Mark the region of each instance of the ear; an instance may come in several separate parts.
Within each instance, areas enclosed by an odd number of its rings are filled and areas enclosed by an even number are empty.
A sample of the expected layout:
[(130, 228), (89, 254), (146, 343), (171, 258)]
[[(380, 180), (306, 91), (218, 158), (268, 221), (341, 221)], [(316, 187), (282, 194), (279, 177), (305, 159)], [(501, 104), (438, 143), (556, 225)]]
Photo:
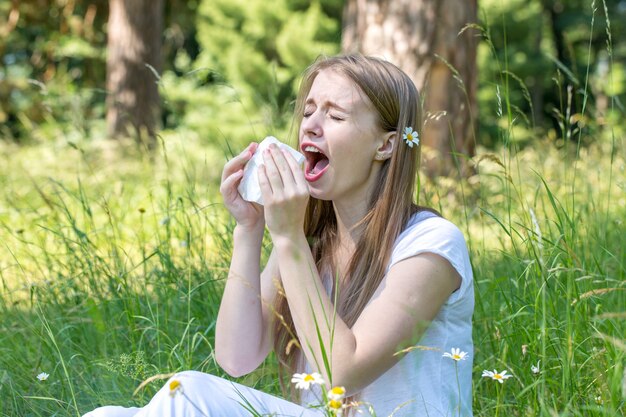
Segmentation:
[(381, 139), (379, 146), (376, 151), (374, 160), (383, 161), (391, 158), (393, 150), (396, 145), (397, 137), (397, 131), (392, 131), (390, 132), (386, 132)]

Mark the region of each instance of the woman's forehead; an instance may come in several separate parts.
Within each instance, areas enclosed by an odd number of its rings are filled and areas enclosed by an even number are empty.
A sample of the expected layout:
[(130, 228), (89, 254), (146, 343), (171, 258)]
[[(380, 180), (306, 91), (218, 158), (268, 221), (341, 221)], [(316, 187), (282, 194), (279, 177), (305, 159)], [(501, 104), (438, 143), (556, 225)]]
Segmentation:
[(314, 102), (319, 104), (326, 101), (337, 104), (341, 106), (348, 106), (353, 107), (361, 104), (366, 105), (369, 101), (358, 86), (348, 77), (336, 71), (326, 69), (319, 72), (315, 78), (309, 91), (306, 98), (306, 102)]

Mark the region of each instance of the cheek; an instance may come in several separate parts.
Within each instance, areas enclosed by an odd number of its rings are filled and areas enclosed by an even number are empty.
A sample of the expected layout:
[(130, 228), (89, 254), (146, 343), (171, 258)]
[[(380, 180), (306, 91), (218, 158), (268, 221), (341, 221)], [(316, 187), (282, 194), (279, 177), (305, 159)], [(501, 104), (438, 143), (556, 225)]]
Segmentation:
[(345, 175), (352, 177), (358, 177), (367, 176), (370, 171), (373, 164), (372, 159), (373, 156), (369, 150), (363, 147), (355, 146), (352, 143), (335, 150), (337, 157), (335, 158), (337, 162), (335, 169)]

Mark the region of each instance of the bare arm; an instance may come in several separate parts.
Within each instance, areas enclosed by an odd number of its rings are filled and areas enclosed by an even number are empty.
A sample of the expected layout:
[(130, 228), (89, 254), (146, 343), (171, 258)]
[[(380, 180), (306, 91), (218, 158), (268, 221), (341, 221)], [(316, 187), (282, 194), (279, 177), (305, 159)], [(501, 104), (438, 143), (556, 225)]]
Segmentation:
[[(348, 327), (339, 317), (334, 317), (333, 305), (323, 288), (313, 266), (313, 261), (306, 245), (306, 239), (274, 241), (279, 260), (279, 266), (283, 284), (298, 335), (308, 361), (312, 367), (317, 367), (333, 385), (342, 385), (351, 393), (357, 392), (372, 382), (397, 362), (401, 357), (394, 355), (406, 344), (417, 341), (450, 295), (460, 284), (460, 276), (447, 261), (435, 254), (422, 254), (403, 261), (393, 266), (377, 291), (352, 328)], [(324, 366), (322, 347), (319, 342), (318, 329), (330, 363), (332, 380)]]
[(249, 373), (258, 367), (267, 356), (271, 348), (271, 309), (276, 293), (275, 281), (278, 276), (278, 270), (275, 259), (275, 253), (271, 255), (263, 274), (259, 274), (260, 268), (259, 261), (263, 228), (255, 234), (237, 226), (234, 233), (234, 249), (229, 273), (219, 310), (216, 327), (215, 348), (217, 361), (226, 372), (233, 376), (239, 376)]
[(263, 274), (260, 273), (260, 257), (263, 234), (265, 225), (262, 207), (243, 200), (236, 189), (243, 175), (243, 168), (255, 151), (258, 144), (252, 143), (240, 154), (229, 161), (224, 167), (220, 189), (225, 205), (237, 222), (234, 232), (232, 260), (217, 319), (215, 343), (216, 360), (225, 371), (234, 376), (239, 376), (250, 372), (258, 367), (268, 354), (270, 345), (269, 340), (270, 319), (267, 308), (273, 301), (275, 294), (273, 282), (278, 270), (272, 254)]

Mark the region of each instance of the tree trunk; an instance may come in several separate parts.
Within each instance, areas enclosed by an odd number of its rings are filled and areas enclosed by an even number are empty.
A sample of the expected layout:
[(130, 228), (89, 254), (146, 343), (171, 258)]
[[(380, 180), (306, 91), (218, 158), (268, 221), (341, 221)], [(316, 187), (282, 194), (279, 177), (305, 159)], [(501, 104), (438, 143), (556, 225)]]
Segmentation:
[(462, 31), (465, 25), (477, 22), (477, 0), (347, 0), (344, 12), (344, 25), (342, 39), (342, 48), (345, 53), (359, 52), (368, 55), (380, 56), (396, 64), (410, 76), (424, 97), (425, 123), (422, 135), (423, 154), (425, 171), (431, 176), (442, 175), (451, 176), (458, 172), (466, 176), (472, 173), (468, 160), (475, 153), (475, 132), (474, 121), (477, 115), (476, 97), (477, 83), (476, 62), (477, 38), (476, 31), (472, 29)]
[(110, 0), (110, 11), (108, 24), (107, 87), (107, 125), (109, 136), (114, 138), (131, 136), (150, 147), (154, 144), (155, 133), (160, 115), (160, 102), (156, 74), (161, 72), (161, 43), (163, 15), (163, 0)]

